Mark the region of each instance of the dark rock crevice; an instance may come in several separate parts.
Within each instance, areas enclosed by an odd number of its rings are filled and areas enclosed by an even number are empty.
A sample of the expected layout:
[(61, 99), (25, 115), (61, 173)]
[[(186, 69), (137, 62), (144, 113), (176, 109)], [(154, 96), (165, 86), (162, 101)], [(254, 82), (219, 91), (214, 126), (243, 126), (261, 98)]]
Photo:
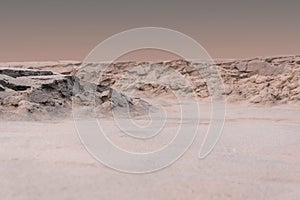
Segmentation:
[(0, 69), (0, 74), (6, 75), (14, 78), (28, 76), (46, 76), (53, 75), (55, 74), (51, 71), (41, 71), (33, 70), (17, 69)]
[(6, 80), (0, 79), (0, 84), (5, 87), (11, 89), (15, 91), (22, 91), (26, 90), (30, 88), (30, 86), (22, 85), (15, 84), (10, 82)]

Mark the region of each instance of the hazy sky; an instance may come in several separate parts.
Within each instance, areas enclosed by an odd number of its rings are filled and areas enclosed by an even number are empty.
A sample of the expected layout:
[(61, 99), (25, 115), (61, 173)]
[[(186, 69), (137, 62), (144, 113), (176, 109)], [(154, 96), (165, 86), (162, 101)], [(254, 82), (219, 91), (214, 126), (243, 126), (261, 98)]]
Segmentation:
[(179, 1), (175, 0), (163, 1), (124, 0), (118, 1), (112, 0), (108, 1), (68, 0), (51, 1), (35, 0), (0, 0), (0, 61), (30, 61), (53, 60), (82, 60), (101, 41), (112, 35), (128, 29), (147, 26), (155, 26), (173, 29), (185, 33), (199, 42), (209, 53), (214, 58), (238, 58), (273, 55), (300, 54), (300, 0), (295, 0), (253, 0), (249, 1), (235, 0), (226, 0), (216, 1), (212, 0), (202, 1)]

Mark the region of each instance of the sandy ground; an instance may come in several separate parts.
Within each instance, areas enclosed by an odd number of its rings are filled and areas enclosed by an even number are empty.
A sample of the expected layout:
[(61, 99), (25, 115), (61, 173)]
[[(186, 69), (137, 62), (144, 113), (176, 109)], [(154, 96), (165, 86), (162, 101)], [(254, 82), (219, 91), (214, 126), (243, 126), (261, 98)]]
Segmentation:
[[(0, 197), (4, 200), (35, 200), (86, 199), (90, 200), (97, 199), (105, 200), (120, 199), (208, 199), (250, 199), (295, 200), (300, 198), (300, 108), (295, 106), (285, 106), (268, 108), (258, 107), (249, 107), (242, 105), (229, 105), (227, 109), (227, 115), (222, 137), (213, 151), (205, 160), (198, 160), (199, 149), (209, 124), (207, 120), (201, 121), (199, 135), (192, 146), (181, 159), (171, 166), (163, 170), (153, 173), (136, 175), (117, 172), (97, 162), (83, 147), (76, 132), (74, 122), (70, 120), (55, 122), (0, 122)], [(109, 119), (102, 119), (103, 123), (111, 126), (111, 131), (108, 135), (117, 144), (126, 148), (143, 148), (145, 141), (132, 141), (120, 133)], [(148, 150), (164, 144), (171, 136), (167, 134), (151, 140), (143, 150)], [(172, 128), (177, 124), (172, 122), (168, 125)]]

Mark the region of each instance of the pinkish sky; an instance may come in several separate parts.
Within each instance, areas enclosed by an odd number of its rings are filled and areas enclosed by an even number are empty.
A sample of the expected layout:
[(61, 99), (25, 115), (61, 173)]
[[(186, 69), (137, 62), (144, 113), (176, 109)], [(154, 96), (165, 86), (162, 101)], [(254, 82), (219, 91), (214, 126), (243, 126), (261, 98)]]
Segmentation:
[[(300, 28), (299, 24), (300, 14), (300, 0), (294, 0), (279, 1), (275, 0), (268, 0), (236, 1), (232, 0), (220, 1), (179, 1), (175, 0), (161, 1), (126, 0), (122, 1), (89, 1), (69, 0), (53, 1), (31, 0), (24, 1), (20, 0), (2, 0), (0, 4), (0, 62), (13, 61), (38, 61), (61, 60), (81, 60), (100, 42), (112, 35), (132, 28), (148, 26), (155, 26), (173, 29), (189, 35), (200, 43), (209, 53), (214, 58), (244, 58), (248, 57), (295, 54), (300, 54)], [(144, 52), (136, 57), (152, 60), (154, 53), (148, 55)], [(161, 59), (174, 58), (170, 55), (163, 53)]]

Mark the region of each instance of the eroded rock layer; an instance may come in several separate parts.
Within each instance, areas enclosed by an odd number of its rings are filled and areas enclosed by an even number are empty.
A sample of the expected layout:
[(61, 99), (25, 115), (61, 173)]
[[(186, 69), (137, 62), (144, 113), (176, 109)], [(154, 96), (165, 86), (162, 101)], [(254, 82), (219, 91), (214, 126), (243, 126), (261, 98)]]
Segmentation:
[[(69, 115), (72, 108), (72, 100), (80, 105), (89, 105), (93, 103), (99, 112), (108, 110), (114, 107), (121, 107), (125, 104), (131, 105), (134, 111), (138, 112), (145, 107), (150, 107), (147, 102), (127, 96), (140, 96), (152, 98), (174, 95), (187, 96), (193, 93), (199, 100), (211, 97), (215, 93), (225, 96), (229, 102), (246, 102), (256, 104), (275, 104), (300, 103), (300, 56), (276, 56), (278, 57), (258, 58), (239, 60), (228, 60), (211, 62), (205, 61), (191, 61), (179, 60), (155, 63), (119, 62), (110, 64), (98, 63), (65, 62), (29, 63), (0, 63), (0, 117), (32, 116), (39, 117), (36, 113), (51, 113), (62, 116)], [(78, 93), (74, 95), (74, 86), (76, 82), (86, 82), (93, 85), (95, 93), (92, 103), (88, 97), (86, 89), (82, 86)]]
[(0, 70), (0, 119), (9, 119), (13, 120), (24, 119), (31, 119), (35, 120), (67, 117), (71, 115), (72, 108), (76, 105), (76, 109), (80, 109), (89, 108), (89, 111), (93, 113), (97, 116), (103, 116), (107, 112), (116, 107), (128, 107), (135, 114), (141, 113), (150, 106), (148, 103), (137, 98), (130, 98), (123, 94), (121, 94), (109, 87), (99, 85), (80, 81), (77, 77), (69, 75), (64, 75), (48, 71), (27, 69), (9, 68)]

